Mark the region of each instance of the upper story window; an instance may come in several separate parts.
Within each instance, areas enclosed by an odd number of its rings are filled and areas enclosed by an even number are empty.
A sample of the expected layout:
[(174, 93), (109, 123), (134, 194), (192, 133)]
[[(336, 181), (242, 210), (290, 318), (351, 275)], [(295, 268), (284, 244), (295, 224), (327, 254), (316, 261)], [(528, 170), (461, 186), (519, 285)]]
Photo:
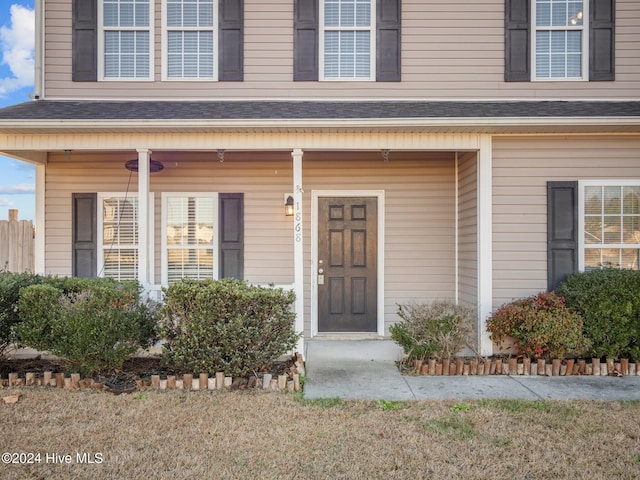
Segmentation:
[(101, 60), (99, 64), (99, 77), (108, 80), (131, 80), (136, 79), (149, 81), (152, 77), (152, 10), (153, 2), (149, 0), (101, 0), (99, 11), (98, 24), (100, 31), (98, 38), (98, 49)]
[(401, 0), (294, 0), (294, 48), (293, 77), (294, 81), (343, 80), (364, 80), (382, 82), (394, 82), (401, 81)]
[(588, 2), (581, 0), (536, 0), (533, 4), (534, 13), (532, 16), (534, 20), (533, 50), (534, 54), (533, 66), (534, 78), (538, 80), (546, 80), (571, 79), (575, 80), (586, 79), (588, 55), (584, 54), (588, 51)]
[(198, 79), (217, 80), (217, 60), (215, 52), (217, 51), (218, 25), (216, 11), (216, 6), (214, 0), (165, 0), (164, 24), (165, 29), (163, 38), (164, 78), (173, 80), (180, 79)]
[(348, 79), (369, 80), (374, 77), (375, 53), (375, 29), (373, 25), (375, 16), (375, 3), (370, 0), (323, 0), (321, 10), (322, 40), (321, 44), (322, 74), (324, 79)]
[(615, 31), (616, 13), (616, 0), (505, 0), (505, 13), (504, 78), (506, 82), (551, 81), (615, 81), (616, 39)]

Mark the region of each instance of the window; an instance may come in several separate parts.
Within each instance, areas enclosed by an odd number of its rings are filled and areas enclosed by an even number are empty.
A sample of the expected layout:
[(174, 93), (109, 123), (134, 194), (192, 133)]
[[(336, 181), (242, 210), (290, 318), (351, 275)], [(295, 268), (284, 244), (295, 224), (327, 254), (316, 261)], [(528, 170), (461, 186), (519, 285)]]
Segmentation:
[(631, 182), (627, 181), (585, 181), (580, 184), (580, 204), (581, 218), (580, 231), (584, 233), (580, 243), (582, 254), (580, 260), (580, 270), (587, 270), (608, 267), (631, 269), (638, 270), (640, 253), (640, 181)]
[(138, 203), (136, 194), (100, 193), (98, 197), (98, 276), (110, 277), (119, 280), (134, 280), (138, 278), (138, 251), (139, 247), (138, 228)]
[(616, 0), (505, 0), (505, 19), (504, 78), (506, 82), (551, 81), (568, 80), (615, 81), (615, 39)]
[(214, 193), (163, 193), (162, 258), (162, 285), (170, 284), (182, 278), (202, 279), (209, 278), (218, 278), (218, 233), (217, 229), (218, 196)]
[(533, 42), (534, 60), (533, 65), (534, 77), (538, 80), (579, 79), (586, 78), (588, 56), (583, 52), (588, 52), (587, 11), (588, 2), (583, 0), (534, 0), (533, 5), (534, 31)]
[(164, 15), (165, 29), (163, 39), (164, 75), (165, 79), (177, 80), (182, 79), (200, 79), (215, 80), (217, 76), (217, 59), (214, 54), (217, 48), (217, 31), (218, 23), (216, 18), (214, 0), (166, 0)]
[(111, 80), (123, 79), (128, 80), (136, 79), (149, 81), (152, 77), (152, 12), (153, 0), (101, 0), (99, 12), (99, 24), (101, 31), (99, 37), (99, 50), (102, 60), (99, 64), (99, 74), (101, 78)]
[(324, 0), (321, 11), (322, 39), (321, 45), (322, 73), (324, 79), (354, 79), (369, 80), (374, 77), (373, 67), (375, 63), (375, 39), (372, 19), (375, 18), (375, 3), (370, 0)]

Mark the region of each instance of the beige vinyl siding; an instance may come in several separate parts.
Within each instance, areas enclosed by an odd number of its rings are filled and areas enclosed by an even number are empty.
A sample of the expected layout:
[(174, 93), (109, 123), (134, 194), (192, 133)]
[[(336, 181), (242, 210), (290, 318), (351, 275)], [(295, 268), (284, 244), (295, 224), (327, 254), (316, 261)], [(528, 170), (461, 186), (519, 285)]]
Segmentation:
[(477, 280), (478, 274), (477, 244), (478, 236), (477, 207), (477, 153), (472, 153), (459, 154), (458, 163), (458, 268), (459, 301), (475, 306), (477, 302), (478, 284)]
[(547, 283), (546, 228), (546, 181), (569, 181), (593, 179), (640, 179), (640, 139), (636, 136), (602, 137), (592, 136), (518, 137), (493, 138), (493, 282), (494, 308), (508, 301), (546, 290)]
[[(305, 152), (303, 161), (305, 267), (305, 331), (310, 332), (311, 191), (316, 190), (384, 190), (385, 212), (385, 331), (397, 318), (397, 304), (455, 297), (455, 158), (452, 152), (392, 152), (388, 163), (384, 162), (379, 151), (357, 153), (337, 152)], [(150, 175), (150, 191), (154, 192), (155, 260), (155, 282), (160, 283), (161, 235), (161, 192), (243, 192), (245, 196), (245, 278), (252, 283), (288, 285), (293, 284), (293, 242), (292, 219), (284, 215), (284, 193), (292, 193), (292, 164), (290, 152), (257, 153), (227, 152), (223, 164), (213, 153), (181, 152), (153, 152), (151, 158), (164, 162), (164, 171)], [(130, 174), (124, 167), (124, 162), (136, 157), (134, 153), (117, 152), (107, 154), (72, 152), (70, 159), (61, 154), (50, 154), (46, 172), (46, 224), (45, 269), (48, 274), (71, 275), (71, 193), (79, 192), (126, 192), (130, 177), (129, 191), (137, 192), (137, 174)]]
[(504, 82), (504, 0), (467, 0), (443, 1), (403, 0), (402, 43), (402, 82), (293, 82), (293, 0), (278, 0), (270, 2), (259, 0), (245, 0), (244, 65), (244, 82), (161, 82), (161, 32), (160, 1), (156, 0), (155, 39), (155, 82), (71, 82), (71, 0), (46, 0), (45, 92), (48, 99), (75, 98), (170, 99), (296, 98), (305, 99), (334, 98), (352, 99), (373, 98), (406, 99), (521, 99), (622, 98), (637, 99), (640, 82), (640, 3), (636, 0), (618, 0), (616, 32), (616, 82)]
[[(160, 284), (161, 240), (161, 192), (243, 192), (245, 196), (245, 279), (256, 284), (292, 285), (293, 281), (293, 236), (289, 219), (284, 215), (283, 194), (291, 191), (292, 170), (289, 153), (249, 154), (238, 152), (225, 155), (225, 163), (220, 163), (216, 154), (180, 153), (157, 152), (151, 158), (163, 161), (165, 168), (161, 173), (150, 174), (150, 189), (155, 195), (154, 215), (155, 237), (155, 282)], [(83, 154), (74, 152), (68, 161), (63, 155), (51, 154), (46, 172), (46, 226), (45, 269), (48, 274), (71, 275), (71, 193), (79, 192), (126, 192), (130, 176), (123, 163), (135, 157), (135, 153), (123, 154)], [(131, 174), (130, 192), (137, 192), (137, 173)]]
[[(315, 190), (384, 190), (385, 214), (385, 281), (385, 332), (397, 319), (397, 304), (415, 301), (427, 301), (440, 298), (453, 298), (455, 294), (455, 198), (454, 155), (450, 153), (417, 152), (413, 153), (391, 152), (389, 162), (384, 162), (378, 150), (351, 154), (344, 152), (306, 152), (303, 158), (305, 259), (311, 259), (311, 192)], [(305, 261), (305, 330), (310, 330), (310, 263)]]

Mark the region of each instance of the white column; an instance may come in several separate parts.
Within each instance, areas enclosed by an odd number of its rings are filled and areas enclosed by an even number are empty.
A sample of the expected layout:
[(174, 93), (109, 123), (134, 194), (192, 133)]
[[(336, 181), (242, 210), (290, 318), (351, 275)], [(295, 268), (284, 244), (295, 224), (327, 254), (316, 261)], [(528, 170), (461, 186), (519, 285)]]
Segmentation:
[(481, 354), (487, 356), (493, 354), (492, 342), (489, 334), (486, 330), (486, 321), (492, 310), (493, 295), (492, 286), (493, 277), (492, 266), (492, 141), (491, 135), (481, 135), (480, 140), (480, 149), (478, 155), (478, 180), (477, 185), (478, 219), (478, 304), (479, 326), (479, 345)]
[(36, 167), (36, 177), (35, 184), (36, 188), (35, 205), (35, 232), (34, 273), (42, 275), (46, 274), (45, 269), (45, 188), (46, 164), (38, 164)]
[(149, 226), (149, 175), (150, 169), (149, 165), (150, 155), (150, 150), (146, 149), (138, 149), (138, 216), (138, 240), (139, 244), (138, 253), (138, 279), (145, 290), (148, 290), (151, 280), (149, 274), (149, 253), (148, 248), (150, 231)]
[[(302, 196), (303, 192), (302, 185), (302, 165), (303, 149), (295, 149), (292, 151), (293, 165), (293, 187), (294, 209), (294, 222), (293, 226), (294, 242), (294, 291), (296, 296), (295, 305), (296, 319), (295, 324), (296, 332), (301, 333), (304, 331), (304, 256), (303, 225)], [(298, 352), (304, 353), (304, 341), (302, 337), (298, 344)]]

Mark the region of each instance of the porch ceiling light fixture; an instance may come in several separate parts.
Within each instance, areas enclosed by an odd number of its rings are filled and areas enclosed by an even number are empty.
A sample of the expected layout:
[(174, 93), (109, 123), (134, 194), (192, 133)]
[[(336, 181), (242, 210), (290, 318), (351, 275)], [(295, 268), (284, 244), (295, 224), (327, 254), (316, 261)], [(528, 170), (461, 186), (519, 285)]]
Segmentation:
[(382, 149), (380, 153), (385, 163), (389, 161), (389, 157), (390, 151), (389, 149)]
[[(164, 165), (159, 161), (154, 160), (150, 160), (149, 169), (150, 173), (156, 173), (161, 171), (164, 169)], [(126, 169), (132, 172), (139, 172), (139, 163), (138, 159), (134, 159), (126, 162), (125, 165)]]
[(224, 157), (225, 153), (224, 149), (218, 149), (217, 151), (217, 155), (219, 159), (220, 163), (224, 163)]
[(293, 216), (294, 214), (294, 200), (293, 198), (290, 194), (286, 199), (286, 201), (284, 205), (285, 207), (285, 212), (286, 216)]

